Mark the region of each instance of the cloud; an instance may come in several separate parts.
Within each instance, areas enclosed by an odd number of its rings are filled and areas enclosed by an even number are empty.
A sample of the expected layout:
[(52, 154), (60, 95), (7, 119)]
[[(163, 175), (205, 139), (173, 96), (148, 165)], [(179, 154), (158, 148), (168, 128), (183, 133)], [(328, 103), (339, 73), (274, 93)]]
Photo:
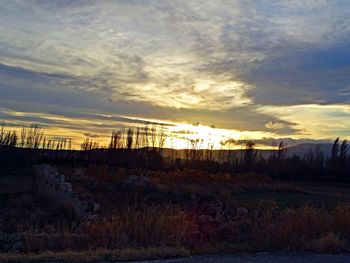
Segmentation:
[[(266, 132), (276, 136), (315, 136), (322, 137), (334, 135), (329, 126), (320, 133), (316, 131), (319, 127), (303, 122), (303, 114), (287, 112), (295, 106), (302, 105), (305, 111), (312, 111), (312, 105), (343, 105), (349, 103), (350, 85), (350, 54), (348, 49), (350, 28), (350, 19), (348, 15), (350, 4), (345, 1), (315, 1), (311, 0), (279, 1), (177, 1), (65, 1), (17, 0), (2, 2), (0, 10), (0, 87), (2, 107), (20, 112), (40, 113), (44, 116), (21, 116), (16, 119), (23, 121), (35, 120), (45, 123), (44, 115), (56, 114), (72, 118), (76, 116), (83, 119), (96, 114), (167, 120), (192, 123), (198, 121), (204, 124), (230, 129)], [(330, 108), (324, 107), (317, 116), (317, 122), (321, 123), (325, 120), (344, 120), (342, 106), (332, 110), (333, 116), (329, 117), (326, 112)], [(92, 133), (96, 125), (89, 124)], [(343, 135), (346, 128), (338, 128)], [(46, 119), (47, 124), (53, 124), (52, 120)], [(98, 129), (108, 129), (108, 125)]]
[[(238, 104), (250, 102), (243, 95), (248, 86), (228, 76), (207, 77), (207, 74), (199, 74), (198, 69), (203, 63), (201, 56), (204, 50), (208, 50), (218, 43), (212, 34), (219, 34), (219, 27), (212, 28), (211, 23), (205, 22), (206, 12), (205, 8), (198, 9), (195, 2), (186, 4), (183, 8), (179, 3), (165, 4), (155, 0), (151, 4), (140, 2), (121, 2), (117, 5), (110, 2), (104, 2), (100, 4), (81, 5), (71, 4), (68, 9), (66, 2), (45, 3), (34, 1), (31, 5), (22, 0), (8, 6), (9, 10), (21, 14), (23, 19), (13, 24), (10, 16), (4, 16), (4, 37), (2, 47), (4, 51), (1, 57), (4, 64), (11, 66), (19, 66), (32, 71), (65, 75), (75, 79), (75, 83), (67, 83), (75, 88), (104, 94), (114, 100), (127, 100), (147, 102), (159, 106), (168, 106), (186, 108), (196, 107), (203, 108), (209, 105), (214, 109), (228, 108)], [(220, 11), (219, 6), (213, 5), (211, 9), (216, 12)], [(29, 31), (25, 28), (28, 22), (31, 26)], [(57, 15), (52, 17), (51, 13), (56, 11)], [(32, 15), (28, 16), (28, 8)], [(10, 32), (7, 27), (13, 27)]]
[[(23, 19), (13, 24), (14, 32), (9, 31), (7, 27), (4, 41), (5, 61), (9, 64), (20, 64), (36, 71), (52, 71), (83, 78), (88, 83), (79, 85), (84, 89), (102, 92), (107, 90), (114, 99), (127, 99), (140, 100), (162, 105), (164, 93), (177, 94), (168, 100), (178, 107), (187, 107), (192, 103), (199, 107), (203, 104), (217, 106), (221, 104), (222, 99), (217, 102), (206, 98), (212, 96), (206, 91), (190, 92), (207, 79), (208, 73), (198, 77), (200, 70), (206, 68), (212, 70), (209, 80), (214, 88), (208, 88), (224, 95), (228, 90), (221, 91), (216, 86), (221, 86), (224, 81), (227, 86), (237, 87), (237, 82), (241, 81), (241, 89), (230, 88), (231, 93), (239, 93), (236, 103), (241, 99), (250, 100), (243, 95), (249, 85), (237, 77), (238, 73), (256, 61), (260, 61), (270, 55), (271, 50), (283, 42), (286, 34), (290, 36), (292, 21), (281, 22), (283, 15), (271, 18), (271, 13), (265, 11), (266, 6), (219, 1), (199, 5), (197, 1), (189, 1), (188, 3), (155, 1), (146, 2), (140, 1), (122, 1), (117, 4), (104, 1), (99, 4), (76, 2), (51, 2), (33, 1), (31, 5), (24, 1), (18, 1), (17, 4), (8, 5), (9, 9), (23, 15)], [(285, 3), (278, 5), (267, 5), (271, 12), (277, 9), (285, 13), (287, 8), (300, 7), (300, 2), (293, 5)], [(9, 26), (12, 21), (5, 15), (5, 25)], [(315, 3), (307, 2), (306, 7), (316, 7)], [(36, 15), (26, 16), (25, 8)], [(154, 99), (150, 101), (149, 90), (152, 90)], [(29, 30), (23, 30), (28, 22), (31, 26)], [(226, 99), (224, 104), (230, 107), (230, 99)], [(52, 17), (51, 13), (56, 11), (57, 15)], [(193, 98), (187, 102), (185, 97)]]
[[(138, 103), (126, 101), (110, 101), (101, 94), (94, 94), (87, 91), (72, 89), (65, 84), (68, 82), (69, 77), (40, 73), (22, 69), (2, 65), (0, 68), (0, 77), (4, 80), (0, 89), (3, 95), (0, 99), (2, 107), (20, 112), (32, 112), (42, 113), (40, 118), (42, 118), (47, 115), (57, 115), (75, 119), (95, 119), (99, 123), (115, 121), (116, 122), (130, 122), (130, 120), (116, 115), (134, 117), (137, 119), (132, 121), (144, 125), (151, 122), (148, 120), (143, 121), (136, 118), (171, 120), (177, 122), (186, 122), (191, 123), (200, 122), (208, 126), (212, 125), (223, 128), (245, 130), (256, 130), (269, 131), (264, 125), (269, 122), (279, 122), (277, 118), (264, 113), (257, 113), (254, 106), (247, 107), (236, 107), (232, 110), (218, 111), (210, 108), (206, 109), (176, 108), (164, 106), (158, 107), (144, 103)], [(293, 132), (293, 123), (289, 123), (285, 122), (285, 126), (273, 132), (289, 133)], [(45, 119), (40, 119), (37, 115), (35, 119), (31, 116), (20, 116), (23, 118), (35, 120), (41, 123), (45, 123)], [(46, 124), (58, 124), (51, 121), (46, 120)], [(108, 127), (113, 130), (113, 126), (105, 126)], [(76, 82), (73, 78), (69, 81)], [(91, 126), (97, 126), (94, 124), (88, 124)], [(60, 81), (65, 78), (65, 82)], [(89, 128), (86, 123), (85, 128)], [(98, 128), (102, 128), (102, 123)]]
[(99, 138), (100, 136), (101, 135), (90, 133), (84, 133), (85, 136), (91, 138)]
[(295, 124), (294, 127), (297, 130), (293, 137), (296, 138), (305, 138), (305, 137), (322, 139), (333, 138), (333, 139), (339, 136), (347, 138), (349, 136), (350, 118), (350, 106), (347, 104), (326, 105), (310, 104), (305, 105), (277, 106), (264, 106), (259, 109), (260, 112), (268, 114), (273, 112), (277, 118)]
[(248, 91), (247, 95), (258, 104), (282, 105), (305, 104), (312, 104), (317, 103), (321, 104), (344, 103), (348, 103), (350, 99), (348, 92), (350, 88), (350, 53), (348, 49), (348, 43), (341, 43), (335, 46), (319, 48), (312, 48), (300, 51), (295, 50), (287, 52), (277, 58), (272, 59), (257, 63), (255, 68), (245, 74), (243, 78), (247, 78), (256, 88)]

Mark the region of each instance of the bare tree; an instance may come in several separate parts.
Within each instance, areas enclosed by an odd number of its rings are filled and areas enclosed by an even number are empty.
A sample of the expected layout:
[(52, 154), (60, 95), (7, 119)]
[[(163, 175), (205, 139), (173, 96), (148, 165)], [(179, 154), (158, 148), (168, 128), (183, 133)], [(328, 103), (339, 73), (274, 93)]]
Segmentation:
[(145, 126), (143, 130), (143, 147), (149, 147), (149, 127), (147, 126)]
[(13, 131), (10, 130), (6, 132), (5, 133), (2, 139), (2, 145), (10, 147), (16, 147), (17, 145), (17, 141), (18, 139), (16, 131), (13, 130)]
[(43, 139), (44, 135), (42, 128), (37, 124), (32, 124), (29, 129), (28, 132), (27, 139), (27, 143), (26, 143), (28, 148), (38, 149)]
[(110, 149), (116, 149), (121, 148), (121, 133), (122, 132), (113, 130), (111, 137), (110, 143), (109, 146)]
[(42, 149), (46, 149), (46, 145), (47, 147), (46, 142), (46, 136), (44, 136), (42, 144)]
[(177, 157), (177, 152), (175, 148), (176, 148), (176, 147), (173, 136), (171, 136), (170, 140), (171, 156), (173, 162)]
[(0, 145), (3, 145), (4, 143), (4, 139), (6, 132), (6, 126), (5, 122), (3, 122), (0, 127)]
[(151, 146), (153, 150), (155, 150), (157, 142), (157, 131), (155, 127), (153, 126), (152, 126), (149, 131), (149, 134)]
[(191, 161), (197, 161), (201, 159), (202, 155), (202, 151), (200, 151), (201, 145), (202, 147), (203, 139), (196, 138), (198, 139), (188, 139), (190, 148), (189, 152), (189, 156)]
[(22, 147), (22, 148), (26, 146), (27, 134), (27, 129), (24, 127), (22, 127), (20, 135), (20, 147)]
[(68, 150), (72, 150), (72, 140), (71, 137), (68, 141)]
[(132, 149), (133, 145), (133, 139), (134, 133), (132, 128), (129, 128), (127, 132), (127, 149), (130, 150)]
[(99, 148), (99, 144), (98, 142), (94, 142), (92, 139), (86, 138), (85, 139), (81, 145), (81, 150), (86, 151), (90, 150), (97, 149)]
[(163, 151), (165, 143), (167, 136), (167, 135), (162, 127), (157, 133), (158, 133), (158, 149), (160, 154), (162, 155), (163, 153)]
[(136, 149), (140, 148), (140, 138), (141, 140), (140, 136), (141, 138), (140, 134), (141, 136), (140, 131), (140, 127), (137, 127), (136, 130), (135, 138), (135, 142), (134, 144)]

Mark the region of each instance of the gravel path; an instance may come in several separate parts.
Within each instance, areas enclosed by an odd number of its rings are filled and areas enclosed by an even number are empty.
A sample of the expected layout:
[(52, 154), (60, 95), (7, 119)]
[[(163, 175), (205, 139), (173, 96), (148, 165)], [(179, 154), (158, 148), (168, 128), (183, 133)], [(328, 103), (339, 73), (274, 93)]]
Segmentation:
[(350, 263), (350, 255), (331, 255), (310, 253), (278, 252), (273, 253), (265, 253), (243, 254), (228, 255), (210, 256), (195, 256), (187, 258), (179, 259), (162, 260), (152, 261), (141, 261), (144, 263), (148, 262), (151, 263), (214, 263), (218, 262), (223, 263), (235, 262), (240, 263), (253, 263), (257, 262), (262, 263), (326, 263), (330, 262), (339, 263)]

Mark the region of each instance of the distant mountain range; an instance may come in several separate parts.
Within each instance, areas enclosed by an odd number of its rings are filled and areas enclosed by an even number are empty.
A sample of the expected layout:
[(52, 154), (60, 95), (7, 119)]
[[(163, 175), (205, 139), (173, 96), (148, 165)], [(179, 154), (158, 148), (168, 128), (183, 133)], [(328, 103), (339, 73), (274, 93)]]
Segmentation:
[[(318, 143), (320, 144), (312, 143), (303, 143), (301, 144), (294, 145), (286, 148), (286, 156), (291, 156), (296, 155), (302, 157), (311, 151), (312, 153), (323, 152), (324, 156), (329, 156), (331, 152), (332, 143)], [(229, 155), (233, 155), (238, 157), (239, 155), (243, 154), (244, 150), (239, 150), (213, 150), (212, 155), (214, 159), (220, 159), (220, 156), (225, 158)], [(174, 151), (174, 150), (168, 148), (164, 148), (163, 153), (167, 156), (175, 156), (175, 158), (179, 158), (183, 159), (186, 158), (186, 150), (182, 150), (184, 149)], [(269, 157), (276, 150), (257, 149), (258, 155), (265, 157)], [(203, 152), (202, 153), (204, 157), (208, 154), (209, 150), (198, 150)]]
[(323, 152), (325, 156), (326, 156), (330, 155), (332, 146), (332, 143), (322, 143), (318, 144), (310, 143), (303, 143), (293, 146), (291, 146), (287, 148), (287, 153), (285, 153), (289, 156), (296, 155), (303, 156), (309, 152), (315, 153), (315, 152), (319, 151)]

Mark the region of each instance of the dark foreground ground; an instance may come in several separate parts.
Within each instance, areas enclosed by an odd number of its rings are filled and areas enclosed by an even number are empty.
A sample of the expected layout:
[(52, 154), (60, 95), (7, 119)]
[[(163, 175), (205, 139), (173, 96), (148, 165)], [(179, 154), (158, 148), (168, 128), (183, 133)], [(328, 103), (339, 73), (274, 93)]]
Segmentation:
[(216, 262), (225, 263), (233, 262), (242, 263), (251, 263), (255, 262), (264, 263), (329, 263), (327, 262), (336, 263), (345, 263), (350, 262), (350, 255), (331, 255), (310, 253), (288, 252), (276, 252), (272, 253), (265, 253), (243, 254), (230, 255), (208, 256), (195, 256), (187, 258), (177, 259), (164, 260), (150, 261), (141, 261), (144, 262), (156, 263), (160, 262), (177, 263), (218, 263)]
[[(41, 177), (35, 176), (36, 171), (14, 169), (0, 175), (0, 262), (109, 262), (184, 257), (173, 262), (350, 262), (350, 255), (345, 257), (333, 256), (317, 256), (317, 254), (294, 254), (282, 253), (222, 256), (223, 253), (243, 253), (261, 251), (312, 251), (316, 253), (350, 253), (350, 183), (343, 183), (292, 181), (279, 181), (263, 175), (251, 173), (241, 174), (210, 173), (196, 170), (181, 170), (161, 171), (117, 168), (111, 169), (106, 166), (92, 166), (86, 167), (66, 166), (46, 167), (40, 166), (43, 171), (53, 171), (47, 184), (40, 188), (37, 182)], [(65, 201), (65, 205), (61, 204), (62, 190), (65, 195), (78, 197), (92, 206), (86, 206), (87, 216), (78, 216), (80, 203)], [(206, 254), (204, 253), (218, 254), (218, 257), (185, 257), (192, 254)], [(47, 192), (57, 193), (55, 197), (45, 196)], [(66, 186), (63, 190), (56, 185)], [(42, 188), (48, 190), (41, 193)], [(71, 186), (68, 192), (67, 184)]]

